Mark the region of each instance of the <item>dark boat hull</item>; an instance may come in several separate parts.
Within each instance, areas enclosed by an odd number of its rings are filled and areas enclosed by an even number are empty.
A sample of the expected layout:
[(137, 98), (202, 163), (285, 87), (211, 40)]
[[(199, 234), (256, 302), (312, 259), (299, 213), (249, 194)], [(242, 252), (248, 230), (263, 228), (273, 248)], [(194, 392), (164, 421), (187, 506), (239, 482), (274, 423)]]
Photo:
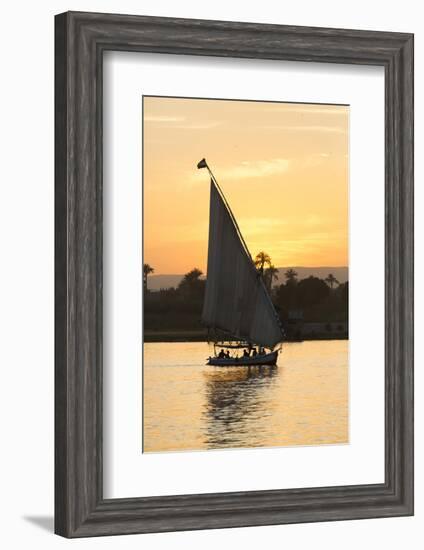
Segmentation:
[(250, 366), (275, 365), (277, 361), (278, 354), (278, 350), (267, 354), (262, 355), (258, 355), (254, 357), (244, 357), (244, 356), (237, 358), (226, 358), (210, 357), (207, 361), (207, 365), (223, 367), (228, 366)]

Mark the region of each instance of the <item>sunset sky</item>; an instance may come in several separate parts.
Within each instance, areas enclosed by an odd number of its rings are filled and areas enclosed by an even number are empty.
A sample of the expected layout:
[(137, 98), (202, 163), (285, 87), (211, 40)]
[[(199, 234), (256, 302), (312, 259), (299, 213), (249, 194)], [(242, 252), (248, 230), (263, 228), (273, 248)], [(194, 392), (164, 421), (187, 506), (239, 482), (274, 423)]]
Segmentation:
[(154, 267), (156, 274), (183, 274), (196, 266), (206, 273), (209, 212), (209, 179), (207, 171), (196, 169), (197, 162), (205, 156), (232, 209), (252, 256), (262, 249), (270, 255), (275, 266), (348, 266), (348, 133), (349, 107), (321, 105), (149, 97), (143, 97), (144, 187), (144, 261)]

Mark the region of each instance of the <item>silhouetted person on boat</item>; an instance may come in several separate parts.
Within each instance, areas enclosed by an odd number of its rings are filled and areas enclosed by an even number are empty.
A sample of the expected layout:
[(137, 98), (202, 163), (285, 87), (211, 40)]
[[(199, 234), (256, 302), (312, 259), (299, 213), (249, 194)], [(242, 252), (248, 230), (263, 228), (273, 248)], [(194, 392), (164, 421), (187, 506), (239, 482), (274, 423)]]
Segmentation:
[(257, 355), (257, 351), (255, 347), (253, 347), (252, 352), (252, 357), (255, 357)]
[(225, 354), (224, 350), (221, 349), (218, 355), (219, 358), (225, 358), (226, 355)]
[(259, 355), (265, 355), (265, 351), (263, 347), (261, 347), (259, 351)]
[(249, 351), (248, 349), (244, 349), (243, 356), (245, 357), (249, 357)]
[(226, 356), (224, 357), (229, 359), (230, 358), (230, 354), (228, 350), (227, 350), (224, 355)]

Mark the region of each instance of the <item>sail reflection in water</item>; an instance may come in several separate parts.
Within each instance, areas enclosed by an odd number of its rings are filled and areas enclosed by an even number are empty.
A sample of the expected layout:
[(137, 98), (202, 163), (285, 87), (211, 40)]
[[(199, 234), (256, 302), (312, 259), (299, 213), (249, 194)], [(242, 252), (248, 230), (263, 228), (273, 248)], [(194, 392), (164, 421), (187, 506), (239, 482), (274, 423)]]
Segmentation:
[(144, 395), (143, 452), (198, 450), (230, 448), (333, 444), (348, 443), (348, 341), (332, 340), (286, 344), (276, 367), (242, 367), (224, 368), (204, 366), (204, 357), (210, 353), (206, 343), (148, 343), (144, 345)]
[[(236, 367), (232, 369), (216, 369), (212, 372), (204, 373), (206, 383), (205, 388), (206, 405), (203, 415), (206, 426), (205, 442), (208, 448), (235, 447), (255, 447), (262, 446), (265, 425), (262, 424), (272, 414), (264, 409), (267, 405), (266, 393), (276, 374), (276, 366), (268, 367)], [(257, 415), (257, 411), (262, 411), (262, 415)]]

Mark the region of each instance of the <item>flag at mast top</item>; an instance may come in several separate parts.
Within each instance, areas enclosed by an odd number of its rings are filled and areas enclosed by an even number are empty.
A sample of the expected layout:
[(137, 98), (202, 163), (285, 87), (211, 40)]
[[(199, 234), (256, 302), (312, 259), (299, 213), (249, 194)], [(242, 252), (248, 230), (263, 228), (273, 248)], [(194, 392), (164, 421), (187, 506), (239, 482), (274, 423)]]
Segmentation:
[(205, 158), (202, 159), (198, 162), (197, 167), (198, 169), (207, 168), (208, 166)]

